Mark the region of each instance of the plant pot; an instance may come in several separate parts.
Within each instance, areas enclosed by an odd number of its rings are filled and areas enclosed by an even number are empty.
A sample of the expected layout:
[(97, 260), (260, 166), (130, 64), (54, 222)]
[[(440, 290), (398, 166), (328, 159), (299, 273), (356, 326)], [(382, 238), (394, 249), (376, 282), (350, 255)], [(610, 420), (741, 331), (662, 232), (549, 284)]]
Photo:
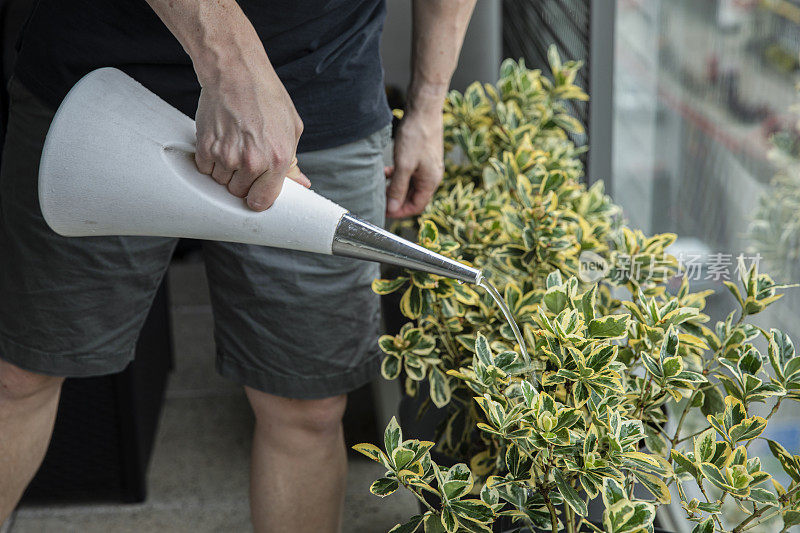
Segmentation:
[[(437, 426), (444, 421), (448, 414), (448, 408), (438, 408), (431, 404), (425, 412), (422, 417), (418, 417), (419, 408), (429, 399), (428, 381), (424, 380), (420, 384), (417, 396), (413, 397), (403, 393), (399, 407), (399, 423), (403, 430), (404, 438), (412, 438), (416, 439), (434, 441)], [(400, 380), (406, 379), (401, 375)]]
[(408, 322), (408, 319), (402, 315), (399, 309), (400, 298), (403, 294), (397, 294), (401, 291), (397, 291), (399, 292), (381, 296), (381, 303), (384, 334), (393, 335), (397, 335), (404, 324)]

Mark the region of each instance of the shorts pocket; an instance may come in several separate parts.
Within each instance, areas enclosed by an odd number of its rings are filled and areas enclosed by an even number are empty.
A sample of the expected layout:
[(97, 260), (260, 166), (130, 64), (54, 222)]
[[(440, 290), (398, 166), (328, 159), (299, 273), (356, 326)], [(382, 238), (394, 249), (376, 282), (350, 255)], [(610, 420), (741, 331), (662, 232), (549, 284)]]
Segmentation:
[(389, 144), (391, 140), (392, 134), (392, 125), (390, 124), (383, 128), (379, 131), (380, 137), (380, 145), (381, 149), (385, 149)]

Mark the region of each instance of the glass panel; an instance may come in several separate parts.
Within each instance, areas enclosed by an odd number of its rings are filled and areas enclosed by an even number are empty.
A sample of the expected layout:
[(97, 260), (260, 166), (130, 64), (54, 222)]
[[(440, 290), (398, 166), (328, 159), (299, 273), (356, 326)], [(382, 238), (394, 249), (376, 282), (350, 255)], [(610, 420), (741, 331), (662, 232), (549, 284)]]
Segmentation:
[[(618, 0), (615, 40), (613, 192), (631, 224), (648, 232), (674, 232), (681, 236), (670, 251), (685, 264), (693, 289), (714, 288), (719, 294), (708, 301), (714, 322), (735, 306), (721, 282), (738, 276), (737, 257), (741, 255), (748, 264), (754, 261), (781, 282), (799, 281), (800, 227), (800, 170), (797, 165), (800, 134), (796, 105), (800, 40), (800, 0)], [(755, 321), (761, 326), (782, 328), (800, 344), (800, 289), (794, 289)], [(800, 410), (796, 402), (785, 402), (784, 415), (770, 422), (769, 435), (796, 448), (791, 452), (800, 453)], [(781, 471), (762, 442), (754, 442), (748, 450), (760, 456), (772, 472)], [(771, 524), (760, 531), (778, 531), (781, 525)]]

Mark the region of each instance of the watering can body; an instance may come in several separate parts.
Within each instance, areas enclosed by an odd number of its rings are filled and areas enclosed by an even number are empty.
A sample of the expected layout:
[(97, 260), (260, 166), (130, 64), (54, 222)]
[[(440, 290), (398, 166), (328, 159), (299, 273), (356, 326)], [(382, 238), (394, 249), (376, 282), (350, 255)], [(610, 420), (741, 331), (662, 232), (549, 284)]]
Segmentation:
[(39, 178), (39, 198), (45, 220), (58, 234), (70, 236), (111, 235), (138, 235), (180, 237), (269, 245), (313, 252), (330, 254), (334, 231), (345, 209), (289, 179), (285, 180), (281, 194), (270, 209), (261, 213), (250, 210), (241, 199), (230, 194), (224, 187), (198, 171), (194, 163), (195, 125), (192, 120), (117, 69), (103, 68), (92, 72), (76, 84), (59, 108), (49, 129), (40, 163)]
[(39, 199), (44, 219), (55, 232), (65, 236), (126, 235), (180, 237), (254, 244), (384, 262), (471, 282), (480, 280), (480, 271), (430, 251), (360, 219), (342, 207), (287, 178), (279, 196), (268, 210), (260, 212), (251, 211), (241, 199), (230, 194), (225, 187), (197, 170), (194, 160), (196, 133), (195, 122), (116, 68), (101, 68), (88, 74), (73, 87), (59, 107), (46, 137), (39, 168)]

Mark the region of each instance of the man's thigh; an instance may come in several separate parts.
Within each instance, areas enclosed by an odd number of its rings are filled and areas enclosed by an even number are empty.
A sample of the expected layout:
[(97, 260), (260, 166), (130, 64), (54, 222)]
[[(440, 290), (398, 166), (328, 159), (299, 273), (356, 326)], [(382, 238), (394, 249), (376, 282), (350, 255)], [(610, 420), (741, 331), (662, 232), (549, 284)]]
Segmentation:
[(43, 374), (66, 376), (86, 376), (115, 372), (124, 368), (131, 359), (138, 334), (168, 263), (175, 243), (174, 239), (134, 237), (101, 237), (67, 238), (55, 234), (43, 221), (38, 200), (38, 164), (45, 136), (54, 112), (32, 95), (18, 82), (12, 81), (10, 88), (11, 101), (7, 133), (0, 168), (0, 357), (24, 369)]
[[(204, 249), (214, 311), (218, 372), (242, 384), (278, 396), (309, 399), (335, 396), (356, 388), (374, 378), (379, 364), (377, 341), (379, 322), (379, 299), (370, 289), (371, 281), (379, 275), (377, 264), (358, 260), (250, 245), (207, 242)], [(310, 179), (314, 190), (375, 224), (383, 225), (385, 209), (385, 178), (383, 172), (383, 153), (391, 134), (387, 127), (359, 141), (335, 148), (298, 154), (299, 167)]]

